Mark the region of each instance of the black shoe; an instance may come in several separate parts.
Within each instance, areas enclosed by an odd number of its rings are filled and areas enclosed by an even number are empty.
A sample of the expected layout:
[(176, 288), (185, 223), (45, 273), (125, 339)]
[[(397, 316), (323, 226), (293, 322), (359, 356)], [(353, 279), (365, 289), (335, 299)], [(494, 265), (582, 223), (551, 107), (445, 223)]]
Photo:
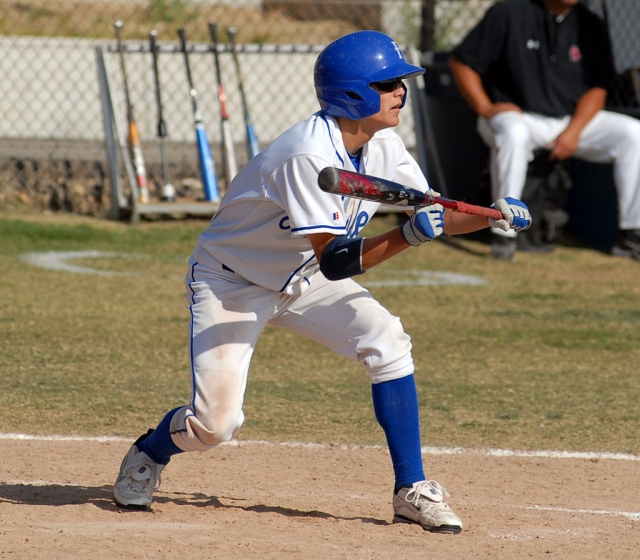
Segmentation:
[(635, 229), (633, 230), (620, 230), (616, 240), (610, 251), (611, 255), (634, 258), (636, 260), (640, 260), (640, 230)]
[(491, 257), (498, 259), (502, 259), (511, 261), (515, 261), (515, 255), (517, 244), (516, 238), (511, 238), (495, 234), (493, 234), (491, 241), (491, 249), (490, 253)]

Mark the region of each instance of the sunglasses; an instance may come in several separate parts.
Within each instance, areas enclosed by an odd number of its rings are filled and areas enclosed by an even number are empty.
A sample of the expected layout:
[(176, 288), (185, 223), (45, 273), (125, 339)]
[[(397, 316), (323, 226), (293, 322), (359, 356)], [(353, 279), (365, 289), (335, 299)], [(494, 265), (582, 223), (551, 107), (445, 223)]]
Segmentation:
[(395, 91), (399, 87), (405, 87), (403, 81), (399, 78), (395, 78), (395, 79), (376, 82), (371, 83), (371, 86), (382, 92), (391, 92)]

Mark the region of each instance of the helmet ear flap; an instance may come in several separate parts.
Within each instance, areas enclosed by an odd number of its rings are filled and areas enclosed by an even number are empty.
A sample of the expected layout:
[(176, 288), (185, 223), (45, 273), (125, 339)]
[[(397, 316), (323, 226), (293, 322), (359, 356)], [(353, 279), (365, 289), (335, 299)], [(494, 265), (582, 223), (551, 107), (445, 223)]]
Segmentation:
[(345, 88), (335, 87), (320, 87), (316, 86), (316, 93), (322, 110), (335, 117), (342, 117), (353, 120), (358, 120), (377, 113), (380, 108), (380, 95), (368, 86), (357, 91), (352, 87)]

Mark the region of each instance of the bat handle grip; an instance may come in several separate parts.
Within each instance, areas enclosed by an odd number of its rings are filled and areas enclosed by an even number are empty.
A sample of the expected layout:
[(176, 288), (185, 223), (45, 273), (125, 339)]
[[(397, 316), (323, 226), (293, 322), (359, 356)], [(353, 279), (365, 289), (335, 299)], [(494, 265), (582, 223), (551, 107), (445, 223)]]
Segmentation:
[(180, 27), (177, 31), (181, 45), (182, 50), (186, 52), (186, 40), (185, 29)]
[(217, 36), (217, 24), (212, 22), (211, 21), (208, 25), (210, 35), (213, 45), (217, 46), (218, 41)]
[(434, 197), (434, 203), (439, 203), (445, 208), (451, 209), (457, 212), (466, 214), (483, 216), (488, 219), (500, 220), (503, 219), (502, 213), (498, 210), (494, 208), (490, 208), (466, 203), (461, 201), (457, 201), (445, 198), (438, 197)]
[(504, 218), (503, 214), (498, 210), (494, 208), (490, 208), (468, 204), (463, 202), (458, 202), (458, 211), (460, 212), (482, 216), (488, 219), (499, 220), (505, 219)]

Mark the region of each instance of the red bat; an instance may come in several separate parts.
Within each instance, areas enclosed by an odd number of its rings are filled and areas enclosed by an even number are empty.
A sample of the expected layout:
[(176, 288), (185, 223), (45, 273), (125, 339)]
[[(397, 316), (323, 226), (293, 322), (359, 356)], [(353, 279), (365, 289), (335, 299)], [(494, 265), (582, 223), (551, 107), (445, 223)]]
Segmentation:
[(138, 126), (133, 113), (133, 106), (130, 97), (128, 81), (125, 64), (123, 43), (121, 34), (123, 23), (119, 19), (114, 25), (117, 41), (119, 55), (122, 71), (129, 131), (128, 140), (132, 160), (135, 170), (139, 202), (144, 203), (149, 203), (149, 192), (147, 182), (146, 169), (142, 151), (139, 131)]
[(332, 167), (326, 167), (319, 173), (318, 184), (322, 190), (329, 193), (336, 194), (398, 206), (424, 206), (437, 204), (460, 213), (482, 216), (497, 220), (503, 219), (503, 215), (499, 210), (470, 204), (446, 198), (433, 196), (395, 182), (372, 176)]
[(217, 28), (217, 23), (209, 23), (209, 29), (211, 40), (211, 48), (214, 55), (214, 59), (220, 107), (221, 127), (222, 151), (224, 172), (226, 179), (228, 185), (237, 173), (237, 167), (235, 155), (235, 150), (231, 134), (231, 126), (228, 115), (226, 101), (227, 101), (224, 84), (222, 80), (218, 49)]

